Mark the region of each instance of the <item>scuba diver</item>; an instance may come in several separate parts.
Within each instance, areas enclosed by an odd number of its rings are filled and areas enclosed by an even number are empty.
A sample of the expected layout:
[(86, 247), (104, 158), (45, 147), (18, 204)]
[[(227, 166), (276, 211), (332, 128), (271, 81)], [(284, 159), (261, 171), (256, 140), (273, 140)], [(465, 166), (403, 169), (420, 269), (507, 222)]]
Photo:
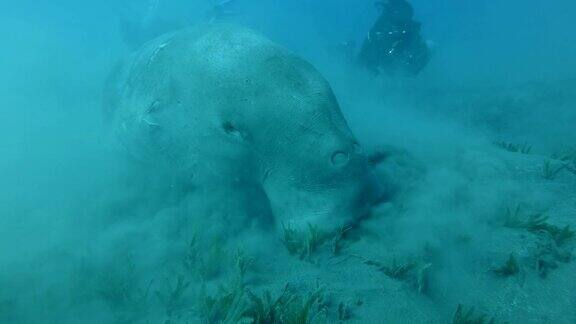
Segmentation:
[(180, 19), (168, 19), (160, 14), (162, 4), (160, 0), (148, 0), (144, 1), (138, 0), (132, 0), (124, 3), (121, 10), (120, 29), (120, 34), (124, 43), (130, 50), (134, 50), (146, 42), (158, 36), (170, 31), (183, 27), (184, 25)]
[(195, 4), (194, 2), (178, 2), (162, 0), (129, 0), (124, 2), (121, 8), (120, 29), (120, 35), (124, 43), (132, 50), (139, 47), (146, 42), (165, 33), (189, 26), (195, 21), (202, 19), (209, 22), (230, 20), (235, 14), (234, 7), (236, 0), (206, 0)]
[(411, 5), (405, 0), (383, 0), (376, 3), (381, 12), (381, 14), (369, 32), (363, 44), (358, 57), (360, 64), (376, 74), (403, 75), (415, 76), (426, 66), (430, 58), (430, 49), (420, 33), (420, 23), (413, 20), (414, 11)]
[(234, 4), (236, 0), (218, 0), (212, 7), (208, 12), (207, 16), (210, 22), (216, 21), (224, 19), (228, 19), (236, 14), (231, 8)]

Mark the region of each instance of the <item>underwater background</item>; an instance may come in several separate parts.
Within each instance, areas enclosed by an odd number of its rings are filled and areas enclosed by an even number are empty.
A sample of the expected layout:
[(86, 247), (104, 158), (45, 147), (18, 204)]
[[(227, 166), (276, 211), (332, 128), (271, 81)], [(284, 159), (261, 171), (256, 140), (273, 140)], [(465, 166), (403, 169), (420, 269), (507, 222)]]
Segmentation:
[[(490, 323), (576, 323), (576, 23), (576, 2), (567, 0), (535, 1), (458, 0), (410, 1), (430, 55), (428, 63), (417, 75), (375, 74), (358, 64), (357, 54), (382, 10), (373, 0), (197, 0), (9, 1), (0, 1), (0, 98), (0, 285), (0, 323)], [(106, 88), (115, 65), (133, 51), (166, 32), (200, 24), (226, 22), (249, 27), (310, 62), (330, 83), (347, 123), (365, 150), (378, 160), (373, 169), (391, 195), (359, 223), (329, 234), (313, 224), (301, 230), (285, 227), (263, 230), (251, 226), (223, 236), (223, 223), (207, 221), (187, 201), (187, 197), (168, 175), (143, 168), (125, 155), (106, 116)]]

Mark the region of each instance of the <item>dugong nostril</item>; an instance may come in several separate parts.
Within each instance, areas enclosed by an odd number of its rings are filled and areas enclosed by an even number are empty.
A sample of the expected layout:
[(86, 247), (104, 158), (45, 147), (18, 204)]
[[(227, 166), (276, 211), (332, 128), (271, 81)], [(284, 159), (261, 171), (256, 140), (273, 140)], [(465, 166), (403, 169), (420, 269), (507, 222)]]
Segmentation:
[(331, 163), (336, 167), (342, 167), (346, 165), (348, 163), (349, 159), (349, 154), (343, 151), (337, 151), (332, 154), (331, 159)]

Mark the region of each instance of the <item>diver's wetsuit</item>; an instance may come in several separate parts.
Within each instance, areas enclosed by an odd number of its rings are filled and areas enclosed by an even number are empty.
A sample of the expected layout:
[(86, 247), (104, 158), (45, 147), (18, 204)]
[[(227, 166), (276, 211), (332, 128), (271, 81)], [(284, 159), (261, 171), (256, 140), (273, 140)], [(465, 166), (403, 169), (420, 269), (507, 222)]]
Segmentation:
[(425, 66), (429, 62), (430, 50), (420, 34), (420, 23), (413, 20), (413, 7), (405, 0), (384, 0), (377, 3), (381, 10), (381, 14), (376, 22), (373, 26), (364, 42), (359, 55), (359, 59), (360, 63), (375, 73), (400, 74), (417, 75)]

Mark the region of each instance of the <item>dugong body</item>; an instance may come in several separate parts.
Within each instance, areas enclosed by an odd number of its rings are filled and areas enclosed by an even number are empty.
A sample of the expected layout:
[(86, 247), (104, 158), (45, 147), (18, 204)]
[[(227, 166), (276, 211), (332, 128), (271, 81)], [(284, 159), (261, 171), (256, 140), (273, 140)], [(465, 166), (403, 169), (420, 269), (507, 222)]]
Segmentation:
[(379, 187), (357, 142), (346, 124), (329, 84), (311, 65), (260, 35), (248, 29), (232, 25), (211, 24), (170, 33), (144, 45), (130, 60), (122, 73), (117, 76), (116, 95), (110, 106), (118, 138), (133, 155), (153, 165), (152, 169), (169, 168), (190, 185), (191, 204), (201, 217), (208, 217), (230, 224), (245, 224), (255, 218), (267, 218), (275, 225), (286, 224), (297, 227), (310, 223), (333, 228), (353, 222), (367, 213), (380, 194)]

